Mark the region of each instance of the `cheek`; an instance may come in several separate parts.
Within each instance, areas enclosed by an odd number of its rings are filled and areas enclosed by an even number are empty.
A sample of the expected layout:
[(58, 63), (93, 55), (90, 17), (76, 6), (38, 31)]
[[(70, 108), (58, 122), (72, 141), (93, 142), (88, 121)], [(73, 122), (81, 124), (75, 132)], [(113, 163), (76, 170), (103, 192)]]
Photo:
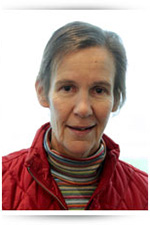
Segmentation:
[(59, 126), (63, 126), (61, 125), (65, 122), (67, 114), (67, 110), (65, 106), (64, 101), (60, 101), (60, 99), (56, 97), (52, 97), (54, 98), (51, 98), (50, 102), (51, 118), (51, 122), (53, 126), (54, 124), (58, 127)]
[(101, 124), (104, 123), (102, 124), (106, 124), (109, 118), (111, 111), (112, 111), (113, 103), (111, 102), (114, 102), (110, 100), (110, 101), (103, 103), (99, 104), (99, 108), (98, 105), (98, 103), (96, 109), (96, 114), (98, 119)]
[(60, 117), (59, 113), (60, 114), (59, 112), (62, 111), (60, 109), (60, 105), (58, 100), (56, 99), (58, 98), (53, 98), (51, 99), (50, 100), (50, 106), (51, 114), (51, 118), (53, 118), (53, 120), (54, 120)]

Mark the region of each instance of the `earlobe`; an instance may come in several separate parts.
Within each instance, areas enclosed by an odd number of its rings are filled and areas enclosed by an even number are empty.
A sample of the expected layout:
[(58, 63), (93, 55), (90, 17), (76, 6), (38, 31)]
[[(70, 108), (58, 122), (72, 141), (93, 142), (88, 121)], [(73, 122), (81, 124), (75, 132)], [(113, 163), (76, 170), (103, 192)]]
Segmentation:
[(38, 99), (39, 103), (44, 107), (48, 107), (49, 109), (49, 103), (45, 95), (43, 86), (39, 80), (37, 80), (35, 84), (35, 87)]
[(112, 112), (116, 112), (118, 108), (118, 106), (119, 105), (115, 104), (112, 109)]
[(114, 99), (114, 104), (113, 105), (112, 112), (116, 112), (118, 109), (119, 103), (119, 99), (117, 100), (118, 99)]

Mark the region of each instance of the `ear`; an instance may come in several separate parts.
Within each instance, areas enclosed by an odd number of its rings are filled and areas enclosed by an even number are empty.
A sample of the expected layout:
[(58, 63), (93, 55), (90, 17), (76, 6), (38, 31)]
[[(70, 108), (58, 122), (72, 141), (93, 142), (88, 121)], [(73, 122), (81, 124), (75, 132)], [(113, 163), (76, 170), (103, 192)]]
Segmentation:
[(39, 80), (37, 80), (35, 84), (35, 87), (38, 99), (39, 103), (44, 107), (48, 107), (49, 109), (49, 103), (45, 95), (44, 89), (43, 86)]
[(118, 108), (118, 105), (115, 105), (115, 103), (112, 109), (112, 112), (116, 112)]
[(118, 109), (119, 103), (120, 101), (121, 100), (116, 98), (116, 100), (114, 97), (114, 102), (112, 110), (112, 112), (116, 112)]

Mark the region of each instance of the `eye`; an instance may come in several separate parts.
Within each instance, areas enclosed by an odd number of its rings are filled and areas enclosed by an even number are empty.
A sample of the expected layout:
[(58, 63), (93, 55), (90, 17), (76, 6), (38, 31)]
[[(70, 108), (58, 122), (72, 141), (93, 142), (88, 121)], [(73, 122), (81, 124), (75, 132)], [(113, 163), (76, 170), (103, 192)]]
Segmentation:
[(97, 94), (100, 95), (106, 92), (105, 88), (96, 86), (97, 87), (92, 88), (94, 89), (92, 90), (93, 94)]
[(95, 92), (98, 94), (102, 94), (100, 93), (104, 92), (104, 89), (100, 87), (95, 87)]
[(63, 85), (60, 89), (64, 94), (69, 93), (70, 94), (76, 92), (76, 87), (73, 85)]
[(72, 90), (72, 86), (68, 85), (64, 86), (63, 85), (62, 90), (64, 90), (66, 92), (68, 92)]

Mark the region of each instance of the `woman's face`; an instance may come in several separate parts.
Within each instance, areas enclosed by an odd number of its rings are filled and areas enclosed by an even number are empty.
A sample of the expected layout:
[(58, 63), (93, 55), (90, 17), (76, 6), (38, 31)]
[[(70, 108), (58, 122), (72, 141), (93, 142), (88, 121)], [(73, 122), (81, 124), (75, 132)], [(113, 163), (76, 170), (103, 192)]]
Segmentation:
[(82, 158), (90, 156), (98, 149), (102, 135), (108, 121), (110, 114), (114, 109), (114, 98), (113, 93), (115, 73), (115, 67), (113, 57), (106, 48), (94, 47), (80, 50), (65, 57), (64, 58), (58, 67), (56, 73), (51, 76), (51, 87), (48, 95), (51, 114), (52, 137), (51, 144), (54, 149), (68, 156), (76, 158)]

